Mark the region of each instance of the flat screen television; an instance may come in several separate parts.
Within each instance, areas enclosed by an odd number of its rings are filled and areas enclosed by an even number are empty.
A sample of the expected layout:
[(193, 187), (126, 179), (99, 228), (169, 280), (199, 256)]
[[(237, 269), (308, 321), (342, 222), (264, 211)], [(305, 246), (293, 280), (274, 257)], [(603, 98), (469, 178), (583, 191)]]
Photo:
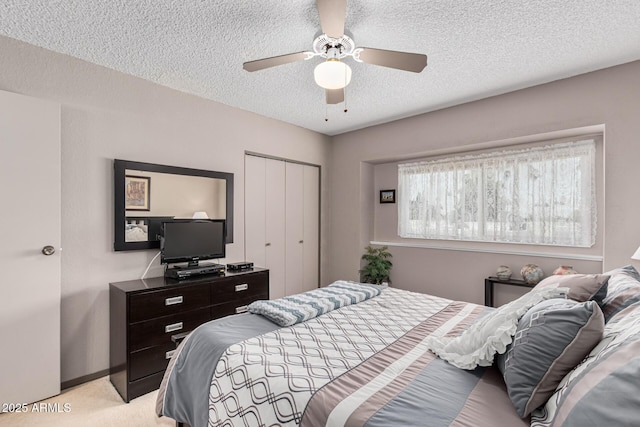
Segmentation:
[(224, 219), (187, 219), (183, 220), (176, 219), (163, 223), (161, 239), (161, 264), (188, 262), (188, 267), (197, 267), (200, 260), (224, 258), (226, 254), (225, 234), (226, 226)]

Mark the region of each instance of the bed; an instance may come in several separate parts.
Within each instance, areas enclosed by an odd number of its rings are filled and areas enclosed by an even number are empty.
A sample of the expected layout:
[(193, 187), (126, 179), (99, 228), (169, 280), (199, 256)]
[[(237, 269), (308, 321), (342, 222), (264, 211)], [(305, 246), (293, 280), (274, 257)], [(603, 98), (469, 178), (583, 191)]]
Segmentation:
[[(597, 425), (604, 419), (611, 425), (637, 425), (640, 415), (640, 386), (633, 381), (616, 380), (625, 391), (613, 399), (603, 391), (619, 385), (610, 378), (622, 371), (636, 379), (640, 373), (640, 274), (629, 266), (604, 275), (577, 275), (570, 280), (542, 283), (525, 298), (497, 309), (393, 288), (376, 289), (373, 296), (360, 298), (330, 309), (301, 301), (315, 309), (291, 319), (246, 313), (212, 321), (197, 328), (180, 344), (169, 365), (157, 397), (157, 414), (191, 426), (382, 426), (402, 425), (447, 426), (574, 426)], [(463, 337), (474, 338), (476, 366), (469, 364), (468, 354), (451, 356)], [(581, 322), (567, 342), (556, 344), (559, 329), (563, 340), (569, 325), (549, 321), (560, 313), (569, 318), (572, 326), (581, 315)], [(527, 367), (523, 375), (537, 377), (526, 391), (530, 395), (523, 400), (522, 364), (532, 356), (534, 367)], [(549, 320), (532, 328), (522, 323), (526, 316)], [(516, 338), (494, 340), (497, 331)], [(507, 314), (513, 317), (510, 328), (502, 328)], [(623, 347), (625, 356), (609, 357)], [(487, 342), (496, 341), (492, 352), (487, 352)], [(605, 409), (598, 399), (605, 399), (609, 405)], [(346, 287), (359, 284), (339, 282)]]

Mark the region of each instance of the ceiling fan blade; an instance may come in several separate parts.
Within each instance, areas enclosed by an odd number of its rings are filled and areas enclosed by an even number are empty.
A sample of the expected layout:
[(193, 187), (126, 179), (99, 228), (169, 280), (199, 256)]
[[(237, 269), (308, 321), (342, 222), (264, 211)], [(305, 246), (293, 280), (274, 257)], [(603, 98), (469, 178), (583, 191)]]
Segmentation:
[(264, 69), (289, 63), (304, 60), (307, 58), (307, 54), (304, 52), (298, 52), (274, 57), (257, 60), (246, 62), (243, 65), (243, 69), (250, 72), (258, 71)]
[(368, 48), (362, 48), (363, 49), (359, 54), (359, 58), (362, 62), (391, 68), (419, 73), (427, 66), (427, 56), (423, 54), (419, 54)]
[(344, 101), (344, 88), (340, 89), (325, 89), (326, 99), (326, 103), (329, 104), (336, 104), (340, 103)]
[(344, 34), (344, 29), (346, 13), (346, 0), (317, 0), (317, 7), (320, 19), (321, 27), (323, 32), (330, 37), (335, 38), (341, 38)]

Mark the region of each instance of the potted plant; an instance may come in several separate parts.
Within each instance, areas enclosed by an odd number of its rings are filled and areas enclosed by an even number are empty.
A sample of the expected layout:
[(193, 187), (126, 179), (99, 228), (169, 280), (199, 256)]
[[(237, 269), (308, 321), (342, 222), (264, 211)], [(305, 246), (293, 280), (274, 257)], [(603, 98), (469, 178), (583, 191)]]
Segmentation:
[(367, 263), (360, 271), (361, 281), (365, 283), (380, 284), (385, 283), (391, 283), (390, 277), (390, 273), (392, 266), (392, 262), (388, 259), (392, 257), (392, 254), (387, 251), (388, 247), (384, 246), (377, 248), (370, 246), (366, 246), (366, 253), (362, 255), (361, 259)]

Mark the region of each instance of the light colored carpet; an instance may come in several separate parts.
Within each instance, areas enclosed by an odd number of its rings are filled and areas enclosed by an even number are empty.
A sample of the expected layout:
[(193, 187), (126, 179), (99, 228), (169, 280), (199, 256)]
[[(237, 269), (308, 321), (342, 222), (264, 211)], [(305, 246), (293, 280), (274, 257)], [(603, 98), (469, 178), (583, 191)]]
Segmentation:
[(135, 399), (126, 405), (111, 384), (107, 376), (66, 390), (59, 395), (37, 403), (38, 407), (43, 407), (41, 403), (48, 404), (49, 410), (65, 411), (65, 405), (69, 412), (32, 412), (33, 404), (28, 405), (29, 413), (8, 413), (0, 414), (0, 426), (23, 427), (41, 426), (90, 427), (94, 426), (105, 427), (118, 427), (127, 426), (136, 427), (175, 426), (175, 422), (167, 418), (158, 418), (155, 414), (155, 404), (157, 391), (152, 392)]

